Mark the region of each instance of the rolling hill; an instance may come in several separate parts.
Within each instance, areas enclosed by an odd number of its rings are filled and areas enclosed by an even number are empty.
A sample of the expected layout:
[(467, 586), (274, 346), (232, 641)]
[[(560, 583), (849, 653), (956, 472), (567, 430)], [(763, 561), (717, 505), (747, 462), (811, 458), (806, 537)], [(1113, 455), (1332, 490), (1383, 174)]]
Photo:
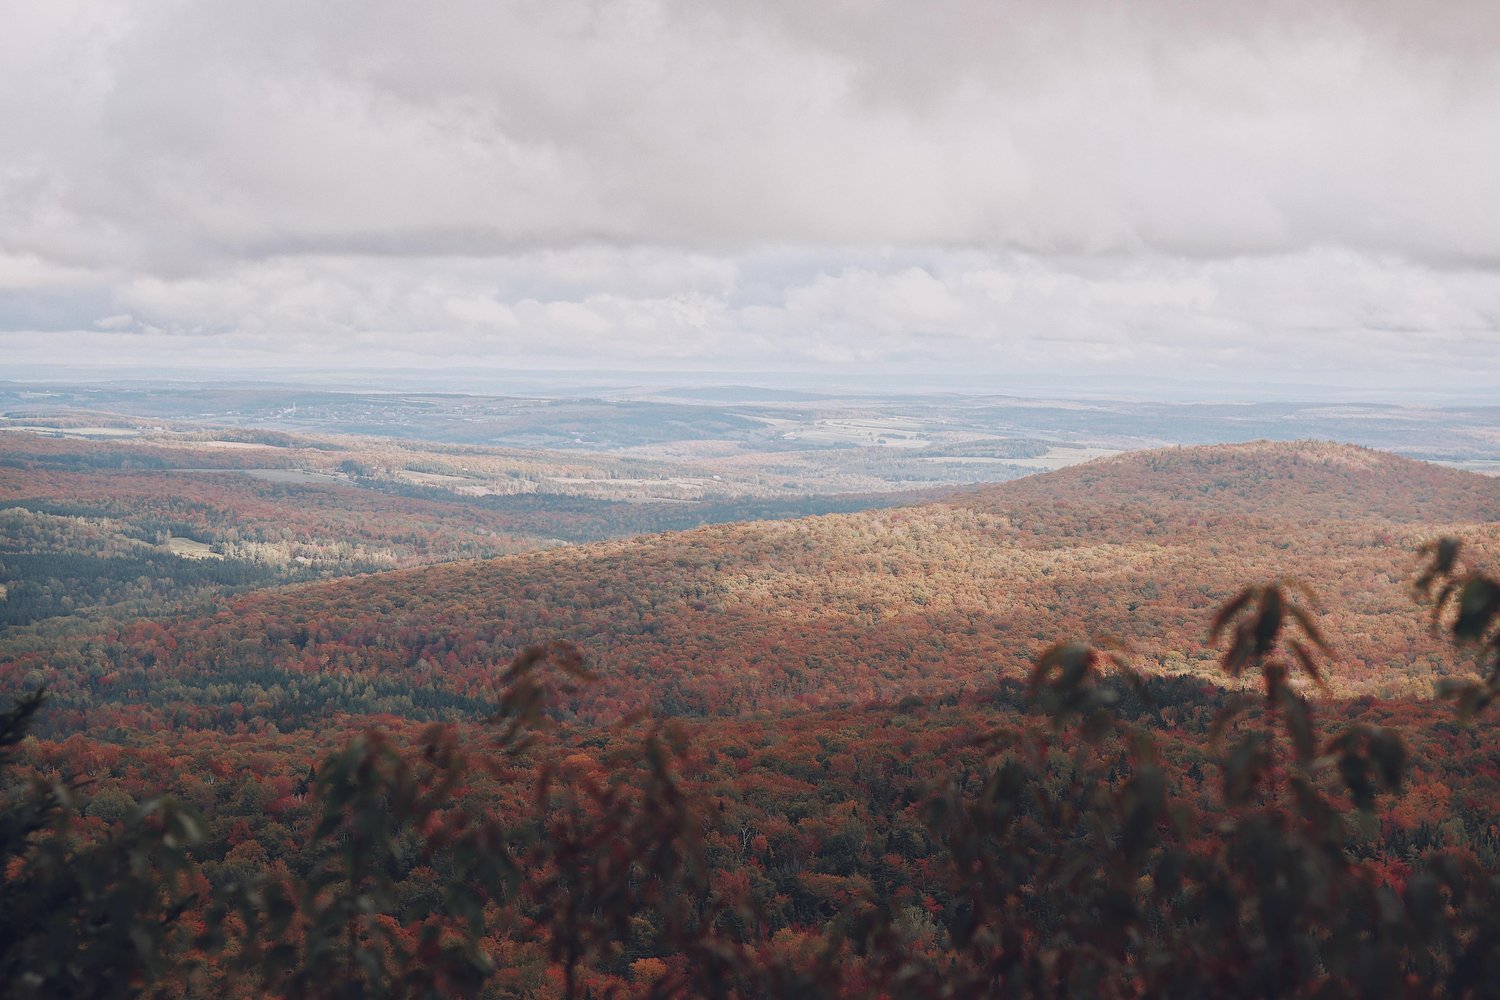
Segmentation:
[[(8, 632), (0, 650), (0, 684), (12, 692), (49, 687), (38, 725), (8, 749), (8, 795), (77, 788), (56, 836), (25, 843), (12, 880), (37, 869), (63, 882), (94, 869), (47, 845), (102, 844), (107, 902), (134, 891), (136, 833), (167, 848), (161, 795), (192, 810), (182, 926), (157, 978), (179, 993), (285, 995), (276, 977), (312, 968), (367, 939), (398, 968), (427, 974), (433, 929), (478, 948), (474, 973), (502, 996), (600, 995), (651, 996), (677, 971), (694, 997), (717, 990), (729, 955), (738, 996), (932, 996), (995, 995), (990, 949), (972, 953), (975, 925), (1002, 950), (1087, 949), (1129, 924), (1137, 943), (1095, 964), (1123, 983), (1150, 968), (1214, 983), (1117, 995), (1270, 993), (1242, 976), (1290, 967), (1279, 943), (1292, 928), (1291, 952), (1346, 996), (1414, 968), (1431, 984), (1466, 966), (1468, 941), (1488, 945), (1500, 870), (1500, 722), (1493, 711), (1460, 725), (1450, 704), (1430, 699), (1433, 679), (1471, 666), (1429, 631), (1408, 590), (1416, 544), (1440, 532), (1463, 535), (1481, 565), (1500, 554), (1500, 482), (1346, 446), (1302, 442), (1143, 452), (908, 508), (741, 524), (261, 589), (221, 600), (217, 610)], [(1203, 641), (1211, 611), (1244, 582), (1292, 575), (1323, 595), (1323, 626), (1340, 652), (1328, 697), (1233, 698)], [(1018, 678), (1053, 639), (1113, 633), (1150, 678), (1138, 688), (1107, 677), (1088, 690), (1114, 706), (1081, 722), (1046, 718)], [(544, 672), (538, 699), (502, 674), (520, 646), (558, 637), (578, 641), (598, 681), (571, 689)], [(502, 689), (537, 707), (519, 744), (492, 722)], [(1397, 930), (1372, 940), (1384, 965), (1337, 946), (1372, 913)], [(247, 925), (204, 936), (222, 900), (244, 901)], [(101, 922), (83, 911), (60, 935), (98, 935)], [(47, 880), (14, 896), (56, 909)], [(180, 905), (148, 874), (146, 904)], [(1442, 890), (1457, 902), (1436, 917), (1427, 902)], [(580, 920), (600, 928), (570, 954)], [(708, 908), (678, 924), (676, 901)], [(262, 944), (290, 960), (264, 966)], [(365, 873), (344, 880), (341, 857)]]
[(1426, 697), (1437, 677), (1465, 667), (1428, 630), (1407, 589), (1417, 545), (1440, 532), (1464, 535), (1480, 558), (1500, 552), (1500, 481), (1355, 447), (1322, 443), (1256, 443), (1143, 452), (1106, 459), (920, 506), (774, 522), (741, 523), (474, 562), (453, 563), (264, 591), (235, 598), (214, 614), (136, 623), (43, 640), (10, 639), (0, 671), (7, 684), (48, 680), (55, 699), (54, 724), (67, 731), (186, 725), (231, 730), (317, 726), (334, 716), (393, 715), (418, 719), (465, 716), (484, 704), (499, 666), (527, 643), (559, 637), (578, 641), (601, 680), (563, 706), (582, 722), (606, 722), (630, 712), (722, 717), (951, 693), (1022, 673), (1038, 648), (1057, 638), (1109, 635), (1128, 644), (1138, 667), (1150, 673), (1213, 675), (1213, 653), (1202, 644), (1210, 612), (1240, 585), (1269, 578), (1294, 578), (1319, 596), (1326, 632), (1340, 655), (1332, 670), (1335, 694)]
[[(230, 593), (329, 577), (499, 555), (713, 523), (859, 510), (905, 503), (943, 493), (762, 490), (753, 477), (732, 485), (706, 467), (609, 457), (416, 444), (375, 439), (313, 438), (276, 432), (125, 427), (13, 429), (0, 418), (0, 630), (57, 618), (94, 617), (130, 618), (193, 606)], [(74, 432), (99, 432), (99, 439), (56, 436)]]

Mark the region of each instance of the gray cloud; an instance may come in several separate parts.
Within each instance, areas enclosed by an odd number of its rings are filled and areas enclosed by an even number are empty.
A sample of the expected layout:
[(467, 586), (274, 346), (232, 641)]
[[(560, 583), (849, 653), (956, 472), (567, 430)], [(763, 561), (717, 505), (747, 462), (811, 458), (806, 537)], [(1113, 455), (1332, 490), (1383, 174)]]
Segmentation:
[(162, 365), (282, 364), (312, 367), (348, 364), (554, 366), (560, 361), (592, 367), (655, 365), (680, 369), (1005, 372), (1067, 371), (1386, 384), (1404, 378), (1483, 385), (1500, 366), (1500, 283), (1486, 270), (1426, 267), (1339, 250), (1205, 260), (1159, 256), (1069, 257), (939, 248), (790, 250), (717, 256), (671, 248), (590, 246), (495, 257), (291, 256), (245, 262), (203, 276), (134, 276), (115, 285), (107, 302), (81, 297), (72, 316), (56, 314), (67, 297), (51, 290), (48, 327), (28, 326), (29, 313), (0, 311), (12, 360), (57, 361), (60, 329), (72, 328), (68, 350)]
[(1490, 3), (1199, 3), (976, 2), (711, 5), (663, 0), (408, 4), (379, 0), (241, 5), (63, 0), (9, 6), (0, 51), (0, 319), (0, 343), (13, 358), (46, 355), (44, 331), (74, 328), (74, 344), (120, 355), (147, 352), (587, 359), (735, 364), (754, 354), (787, 365), (1192, 364), (1233, 373), (1242, 364), (1337, 367), (1356, 342), (1361, 366), (1495, 365), (1500, 332), (1500, 8)]

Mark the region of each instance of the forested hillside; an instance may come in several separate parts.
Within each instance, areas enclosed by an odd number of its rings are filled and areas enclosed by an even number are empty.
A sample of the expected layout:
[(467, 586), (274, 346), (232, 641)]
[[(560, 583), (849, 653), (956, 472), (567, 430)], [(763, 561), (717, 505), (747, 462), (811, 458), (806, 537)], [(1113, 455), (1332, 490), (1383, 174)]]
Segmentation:
[(1288, 576), (1311, 588), (1327, 610), (1325, 626), (1340, 655), (1336, 693), (1425, 696), (1455, 666), (1411, 609), (1408, 586), (1417, 545), (1438, 534), (1459, 534), (1481, 555), (1500, 541), (1500, 481), (1344, 446), (1293, 443), (1172, 450), (1106, 460), (924, 506), (789, 521), (740, 524), (496, 560), (451, 564), (243, 596), (216, 614), (8, 640), (2, 669), (8, 679), (51, 677), (56, 725), (67, 730), (128, 724), (294, 729), (349, 712), (445, 719), (483, 696), (495, 668), (530, 643), (562, 638), (579, 642), (601, 680), (569, 707), (584, 721), (609, 721), (641, 707), (672, 715), (731, 715), (961, 690), (1022, 673), (1038, 645), (1060, 635), (1110, 635), (1126, 642), (1149, 673), (1208, 676), (1212, 657), (1200, 644), (1205, 614), (1244, 581)]
[(66, 419), (53, 418), (60, 428), (0, 434), (0, 628), (72, 615), (129, 618), (205, 603), (227, 594), (276, 585), (468, 558), (493, 556), (720, 522), (866, 509), (910, 501), (910, 496), (861, 494), (805, 495), (733, 483), (705, 497), (716, 481), (706, 469), (623, 459), (348, 438), (328, 439), (261, 431), (191, 429), (94, 440), (48, 436), (73, 429)]
[[(733, 996), (988, 996), (1002, 984), (1013, 992), (1316, 994), (1395, 982), (1401, 995), (1483, 994), (1500, 840), (1500, 733), (1475, 694), (1466, 723), (1433, 690), (1478, 668), (1452, 638), (1486, 639), (1499, 602), (1434, 620), (1413, 598), (1421, 546), (1443, 535), (1465, 538), (1462, 555), (1427, 556), (1437, 583), (1500, 562), (1500, 482), (1354, 447), (1302, 442), (1177, 449), (1113, 458), (920, 506), (777, 522), (749, 523), (262, 590), (233, 597), (216, 610), (5, 636), (0, 661), (5, 691), (48, 690), (13, 763), (43, 783), (83, 778), (67, 837), (80, 846), (178, 828), (151, 802), (165, 790), (192, 810), (179, 890), (158, 892), (165, 943), (127, 980), (195, 993), (354, 995), (354, 982), (401, 996), (450, 991), (503, 996), (701, 995), (713, 981)], [(54, 872), (36, 848), (14, 852), (13, 873)]]

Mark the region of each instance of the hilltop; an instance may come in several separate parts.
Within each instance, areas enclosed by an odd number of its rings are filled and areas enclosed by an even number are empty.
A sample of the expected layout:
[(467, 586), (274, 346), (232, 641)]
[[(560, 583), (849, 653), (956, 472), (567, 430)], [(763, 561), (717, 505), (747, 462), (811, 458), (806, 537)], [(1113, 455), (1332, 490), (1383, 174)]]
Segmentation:
[(1497, 550), (1500, 481), (1354, 447), (1298, 442), (1171, 449), (1116, 457), (919, 506), (776, 522), (753, 522), (279, 589), (236, 598), (216, 614), (121, 626), (64, 639), (28, 652), (15, 643), (1, 670), (9, 683), (49, 676), (64, 726), (120, 716), (133, 725), (296, 728), (343, 713), (438, 717), (472, 711), (488, 696), (497, 667), (526, 643), (558, 637), (579, 641), (602, 681), (564, 706), (580, 720), (605, 721), (637, 707), (668, 714), (726, 716), (974, 689), (999, 675), (1020, 675), (1038, 648), (1056, 638), (1108, 634), (1128, 642), (1141, 669), (1160, 674), (1212, 674), (1203, 631), (1212, 609), (1241, 584), (1274, 577), (1297, 577), (1323, 598), (1326, 629), (1342, 656), (1334, 671), (1338, 693), (1426, 696), (1453, 658), (1427, 631), (1406, 590), (1417, 544), (1441, 531), (1464, 534), (1480, 555)]
[(1400, 524), (1484, 521), (1500, 519), (1500, 488), (1495, 479), (1360, 446), (1320, 441), (1257, 441), (1248, 443), (1159, 449), (1111, 456), (1037, 477), (967, 493), (958, 502), (979, 509), (1002, 508), (1020, 502), (1046, 500), (1069, 503), (1144, 504), (1220, 515), (1262, 514), (1267, 516), (1358, 521), (1384, 520)]

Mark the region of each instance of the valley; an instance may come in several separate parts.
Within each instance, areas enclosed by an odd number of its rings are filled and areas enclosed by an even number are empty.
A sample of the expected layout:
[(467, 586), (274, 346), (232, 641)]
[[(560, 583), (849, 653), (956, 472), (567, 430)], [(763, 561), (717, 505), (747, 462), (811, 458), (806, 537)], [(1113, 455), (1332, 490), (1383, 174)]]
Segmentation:
[[(382, 798), (378, 814), (400, 844), (479, 835), (517, 865), (523, 897), (477, 886), (449, 853), (389, 853), (376, 907), (401, 936), (381, 954), (424, 968), (411, 936), (435, 926), (433, 892), (493, 893), (472, 942), (494, 996), (565, 997), (564, 969), (598, 990), (647, 997), (658, 983), (698, 981), (682, 956), (712, 947), (746, 996), (782, 995), (782, 976), (847, 997), (929, 994), (957, 974), (985, 979), (958, 947), (958, 910), (979, 886), (955, 858), (968, 828), (931, 810), (986, 808), (994, 781), (1020, 767), (1040, 804), (1000, 842), (1039, 873), (1083, 851), (1075, 882), (1027, 873), (1025, 892), (1052, 901), (1023, 917), (1043, 928), (1080, 892), (1106, 892), (1119, 842), (1088, 843), (1066, 810), (1083, 809), (1106, 829), (1142, 774), (1160, 774), (1176, 798), (1153, 859), (1187, 849), (1219, 866), (1192, 877), (1219, 887), (1239, 877), (1219, 827), (1240, 814), (1220, 738), (1251, 746), (1271, 720), (1256, 671), (1233, 677), (1208, 629), (1217, 609), (1246, 584), (1279, 580), (1329, 648), (1288, 688), (1332, 762), (1347, 733), (1401, 733), (1404, 786), (1348, 813), (1345, 880), (1397, 880), (1430, 857), (1500, 863), (1500, 759), (1493, 711), (1462, 725), (1434, 692), (1478, 670), (1413, 598), (1419, 547), (1443, 536), (1463, 538), (1465, 565), (1500, 566), (1500, 479), (1355, 445), (1303, 440), (1125, 449), (1118, 436), (1004, 437), (838, 417), (818, 443), (783, 453), (728, 440), (546, 450), (73, 413), (29, 416), (0, 435), (0, 687), (46, 694), (13, 765), (32, 777), (84, 782), (78, 836), (108, 841), (165, 792), (202, 819), (191, 862), (199, 898), (219, 898), (243, 885), (296, 886), (333, 862), (323, 836), (338, 762), (369, 752), (370, 779), (439, 781), (449, 798)], [(676, 897), (612, 895), (585, 921), (633, 914), (629, 941), (610, 932), (572, 967), (552, 957), (551, 875), (577, 846), (569, 827), (602, 843), (666, 841), (713, 875), (671, 862), (657, 877)], [(1093, 680), (1112, 721), (1047, 722), (1034, 665), (1057, 642), (1109, 650), (1122, 663)], [(234, 952), (207, 946), (195, 981), (208, 993), (247, 983)], [(321, 902), (311, 896), (294, 905), (303, 923), (254, 931), (302, 956)], [(1303, 794), (1342, 804), (1340, 779), (1326, 762)], [(902, 945), (836, 945), (866, 918)], [(530, 649), (564, 663), (532, 678), (515, 670)], [(677, 897), (705, 900), (703, 924), (662, 909)], [(687, 828), (653, 832), (663, 809), (685, 809)], [(907, 461), (940, 466), (938, 477), (909, 481)], [(814, 949), (833, 947), (840, 962), (821, 966)]]
[[(1101, 398), (1062, 399), (927, 392), (871, 394), (778, 390), (737, 386), (555, 386), (549, 396), (493, 396), (198, 383), (51, 384), (0, 382), (0, 557), (13, 556), (2, 580), (14, 597), (0, 606), (0, 620), (13, 625), (80, 613), (139, 614), (164, 597), (181, 606), (250, 588), (733, 522), (905, 506), (985, 483), (1006, 482), (1129, 451), (1218, 440), (1277, 439), (1314, 433), (1491, 474), (1500, 457), (1493, 407), (1404, 404), (1167, 403)], [(141, 579), (165, 572), (173, 586), (83, 583), (81, 560), (125, 556), (223, 562), (212, 571), (157, 561)], [(71, 577), (35, 575), (48, 553), (71, 557)], [(127, 565), (97, 566), (96, 578), (126, 577)]]

